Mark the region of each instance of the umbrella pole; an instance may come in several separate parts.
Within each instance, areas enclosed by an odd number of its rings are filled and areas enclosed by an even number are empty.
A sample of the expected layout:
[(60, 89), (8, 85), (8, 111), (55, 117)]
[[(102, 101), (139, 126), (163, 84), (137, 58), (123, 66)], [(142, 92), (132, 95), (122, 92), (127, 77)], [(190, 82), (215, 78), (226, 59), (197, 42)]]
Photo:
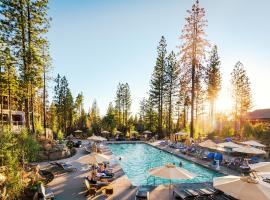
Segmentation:
[(171, 181), (170, 179), (169, 192), (169, 199), (171, 199), (173, 198), (170, 198), (171, 190)]

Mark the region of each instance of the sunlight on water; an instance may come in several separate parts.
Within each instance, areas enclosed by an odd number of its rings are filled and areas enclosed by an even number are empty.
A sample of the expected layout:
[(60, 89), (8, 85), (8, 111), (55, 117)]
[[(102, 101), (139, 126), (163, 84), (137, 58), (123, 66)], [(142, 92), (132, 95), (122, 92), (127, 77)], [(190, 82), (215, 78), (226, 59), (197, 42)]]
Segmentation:
[(109, 147), (112, 152), (116, 158), (122, 157), (122, 161), (119, 161), (125, 173), (131, 181), (133, 185), (155, 185), (166, 184), (170, 183), (170, 180), (149, 176), (148, 170), (152, 168), (164, 165), (168, 163), (175, 163), (177, 166), (181, 160), (184, 168), (189, 171), (197, 175), (194, 179), (188, 180), (172, 180), (172, 183), (186, 183), (207, 182), (212, 181), (213, 177), (221, 176), (221, 174), (203, 167), (191, 162), (177, 157), (164, 151), (159, 150), (149, 145), (145, 144), (110, 144)]

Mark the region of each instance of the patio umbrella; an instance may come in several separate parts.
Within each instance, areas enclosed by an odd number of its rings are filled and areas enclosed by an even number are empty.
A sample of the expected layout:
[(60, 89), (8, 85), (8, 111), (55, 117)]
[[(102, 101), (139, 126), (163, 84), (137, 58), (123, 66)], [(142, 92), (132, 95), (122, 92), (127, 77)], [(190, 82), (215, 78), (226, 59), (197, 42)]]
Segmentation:
[(228, 148), (238, 148), (243, 146), (238, 144), (237, 144), (233, 142), (223, 142), (225, 143), (221, 143), (217, 145), (223, 147)]
[(270, 174), (270, 162), (260, 162), (255, 164), (251, 164), (248, 166), (252, 169), (251, 170), (258, 172), (266, 172)]
[(151, 134), (152, 132), (148, 130), (147, 130), (142, 133), (144, 134)]
[(253, 140), (248, 140), (250, 141), (241, 142), (241, 144), (248, 145), (256, 147), (264, 147), (266, 146), (258, 142)]
[(263, 150), (252, 147), (246, 146), (242, 146), (244, 147), (235, 148), (234, 147), (233, 152), (243, 153), (244, 154), (259, 155), (265, 154), (267, 153)]
[(184, 136), (189, 134), (190, 133), (182, 132), (178, 132), (174, 134), (177, 135)]
[[(178, 180), (187, 179), (191, 179), (195, 177), (196, 177), (196, 175), (180, 167), (176, 167), (175, 165), (171, 164), (166, 164), (166, 165), (158, 167), (153, 168), (149, 170), (149, 174), (153, 176), (154, 176), (166, 179), (171, 179), (169, 180), (176, 179), (180, 179)], [(171, 187), (171, 183), (169, 189), (169, 195), (170, 193)]]
[(82, 133), (82, 131), (80, 130), (75, 130), (74, 133)]
[(110, 132), (105, 130), (100, 133), (104, 134), (109, 134)]
[(117, 134), (121, 134), (122, 132), (117, 130), (115, 133)]
[(251, 178), (251, 177), (228, 176), (223, 176), (225, 177), (221, 177), (215, 178), (213, 180), (213, 185), (216, 189), (220, 190), (229, 195), (237, 199), (242, 200), (252, 200), (256, 199), (261, 200), (270, 200), (270, 184), (266, 183), (262, 181), (260, 182)]
[(101, 139), (102, 137), (94, 135), (92, 136), (87, 138), (88, 140), (99, 141), (103, 141), (103, 139)]
[(206, 148), (216, 148), (217, 146), (217, 144), (211, 140), (207, 139), (209, 140), (204, 141), (200, 143), (199, 142), (199, 146)]
[(107, 141), (107, 139), (103, 137), (99, 136), (98, 135), (99, 141)]
[(109, 161), (111, 158), (112, 157), (103, 154), (97, 153), (93, 153), (91, 154), (90, 155), (90, 161), (88, 162), (93, 163), (101, 163)]

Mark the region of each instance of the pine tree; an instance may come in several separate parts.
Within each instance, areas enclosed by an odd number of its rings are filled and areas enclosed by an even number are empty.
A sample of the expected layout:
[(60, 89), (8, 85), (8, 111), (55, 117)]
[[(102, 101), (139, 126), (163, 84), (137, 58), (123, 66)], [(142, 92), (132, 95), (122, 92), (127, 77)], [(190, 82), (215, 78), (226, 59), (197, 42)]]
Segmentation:
[(252, 98), (250, 82), (246, 72), (244, 68), (244, 66), (240, 61), (238, 62), (237, 62), (231, 74), (232, 94), (232, 96), (234, 104), (233, 111), (234, 109), (235, 125), (235, 130), (237, 133), (237, 123), (239, 120), (240, 124), (240, 128), (241, 128), (243, 119), (251, 107), (252, 103)]
[(56, 107), (57, 116), (58, 120), (58, 130), (64, 131), (67, 135), (68, 131), (72, 131), (73, 124), (74, 104), (72, 94), (68, 86), (68, 84), (67, 80), (65, 76), (62, 77), (58, 74), (57, 78), (55, 80), (56, 84), (54, 89), (55, 93), (54, 98), (54, 103)]
[(115, 114), (115, 110), (112, 103), (110, 102), (108, 107), (106, 115), (102, 120), (102, 127), (106, 130), (108, 130), (111, 134), (113, 133), (115, 128), (116, 128), (116, 121)]
[(123, 87), (123, 105), (124, 123), (125, 127), (128, 123), (128, 120), (130, 115), (131, 103), (131, 98), (130, 89), (128, 83), (125, 83)]
[(167, 133), (171, 134), (172, 133), (173, 117), (174, 108), (175, 100), (179, 87), (179, 66), (176, 60), (176, 57), (173, 51), (168, 55), (167, 62), (165, 70), (165, 102), (168, 108), (167, 113), (167, 125), (168, 129)]
[(181, 62), (190, 67), (191, 78), (190, 83), (191, 81), (191, 108), (190, 131), (190, 136), (193, 137), (194, 133), (194, 114), (195, 106), (196, 92), (195, 94), (196, 88), (196, 78), (198, 81), (197, 73), (202, 70), (201, 62), (204, 57), (205, 53), (205, 47), (208, 46), (208, 42), (204, 38), (205, 35), (204, 30), (208, 22), (204, 19), (205, 15), (205, 11), (204, 8), (201, 8), (198, 0), (192, 5), (192, 9), (187, 11), (189, 15), (186, 19), (186, 23), (183, 29), (181, 38), (183, 42), (180, 50), (181, 58)]
[(119, 127), (128, 125), (127, 124), (130, 113), (131, 103), (131, 98), (130, 89), (128, 83), (119, 83), (117, 89), (115, 101), (115, 108), (117, 112), (117, 126)]
[(89, 115), (90, 125), (93, 133), (95, 134), (99, 134), (101, 131), (101, 121), (100, 117), (99, 110), (97, 103), (96, 99), (95, 101), (94, 99)]
[(215, 105), (215, 101), (221, 88), (221, 78), (220, 65), (220, 61), (217, 50), (217, 46), (215, 45), (214, 45), (210, 54), (210, 58), (206, 69), (206, 73), (205, 80), (207, 87), (207, 94), (210, 105), (209, 107), (210, 113), (209, 111), (210, 117), (210, 119), (212, 126), (214, 122), (214, 116), (215, 114), (214, 109)]
[(48, 0), (37, 0), (33, 1), (27, 0), (3, 0), (0, 2), (1, 6), (0, 15), (1, 33), (1, 37), (11, 49), (12, 53), (16, 59), (16, 62), (19, 68), (21, 83), (21, 89), (24, 90), (23, 95), (25, 116), (26, 122), (26, 126), (30, 131), (30, 122), (31, 124), (32, 132), (35, 132), (34, 119), (34, 103), (37, 90), (42, 87), (42, 74), (44, 63), (48, 61), (49, 57), (48, 52), (46, 55), (46, 59), (44, 59), (44, 48), (48, 49), (48, 43), (45, 34), (47, 33), (49, 26), (49, 19), (47, 14), (48, 10)]
[(157, 49), (158, 56), (157, 57), (156, 63), (153, 74), (152, 75), (150, 86), (150, 94), (151, 98), (155, 105), (158, 111), (158, 131), (159, 137), (163, 137), (163, 114), (164, 104), (165, 84), (165, 78), (166, 72), (165, 74), (166, 58), (166, 52), (167, 54), (166, 48), (167, 44), (164, 36), (162, 36), (158, 46)]

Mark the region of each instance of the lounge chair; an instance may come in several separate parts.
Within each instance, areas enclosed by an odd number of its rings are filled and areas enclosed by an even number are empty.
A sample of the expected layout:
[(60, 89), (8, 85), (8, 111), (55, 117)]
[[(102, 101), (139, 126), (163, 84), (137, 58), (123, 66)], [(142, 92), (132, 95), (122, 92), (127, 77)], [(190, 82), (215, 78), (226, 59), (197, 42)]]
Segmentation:
[(150, 199), (149, 195), (150, 197), (150, 192), (156, 187), (154, 186), (140, 186), (137, 191), (135, 196), (135, 200), (148, 200)]
[(86, 179), (84, 179), (85, 185), (86, 185), (87, 193), (86, 191), (86, 196), (90, 197), (94, 197), (98, 195), (103, 193), (104, 190), (105, 195), (112, 195), (113, 193), (113, 188), (108, 185), (103, 185), (99, 187), (98, 184), (90, 184), (88, 180)]
[(77, 168), (74, 167), (70, 164), (65, 163), (61, 162), (55, 162), (56, 165), (61, 168), (65, 171), (69, 172), (73, 172), (77, 171)]
[(38, 199), (41, 200), (53, 200), (54, 198), (54, 194), (52, 190), (48, 188), (45, 188), (43, 184), (42, 183), (38, 185)]

